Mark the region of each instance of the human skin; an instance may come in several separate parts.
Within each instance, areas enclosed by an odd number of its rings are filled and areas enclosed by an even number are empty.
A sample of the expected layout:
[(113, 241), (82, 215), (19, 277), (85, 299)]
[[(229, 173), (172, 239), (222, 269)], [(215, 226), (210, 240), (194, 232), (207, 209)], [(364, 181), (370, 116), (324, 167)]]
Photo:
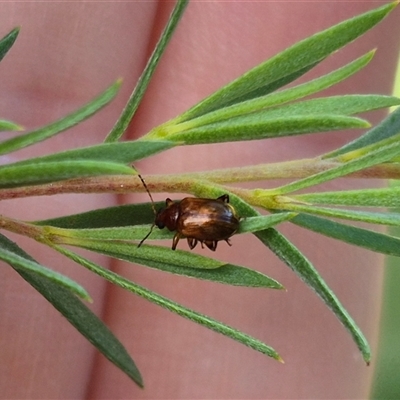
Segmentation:
[[(366, 398), (372, 370), (367, 367), (349, 335), (320, 299), (252, 235), (232, 237), (232, 247), (220, 242), (215, 257), (258, 269), (283, 283), (288, 291), (235, 288), (173, 276), (92, 255), (92, 259), (153, 290), (255, 336), (277, 349), (285, 361), (283, 365), (231, 340), (174, 315), (119, 288), (109, 286), (96, 277), (35, 243), (13, 236), (24, 249), (45, 265), (56, 268), (84, 285), (95, 301), (93, 307), (127, 348), (143, 374), (146, 388), (140, 389), (92, 347), (38, 294), (13, 271), (2, 264), (0, 286), (0, 399), (158, 398)], [(28, 129), (50, 122), (83, 104), (120, 76), (124, 78), (123, 90), (111, 106), (89, 121), (45, 143), (11, 155), (7, 161), (101, 142), (113, 124), (136, 82), (172, 6), (169, 2), (63, 3), (12, 3), (0, 3), (1, 31), (3, 35), (16, 25), (22, 25), (20, 37), (1, 65), (2, 91), (0, 101), (2, 116), (22, 124)], [(181, 112), (247, 70), (299, 40), (375, 6), (369, 2), (305, 2), (203, 3), (193, 2), (189, 7), (155, 75), (127, 136), (131, 140)], [(311, 260), (357, 322), (375, 349), (383, 269), (381, 256), (288, 226), (281, 229)], [(138, 165), (142, 174), (197, 171), (307, 157), (325, 152), (347, 142), (355, 133), (342, 132), (285, 139), (173, 149)], [(319, 73), (327, 72), (378, 46), (375, 58), (364, 71), (325, 93), (391, 93), (399, 45), (400, 15), (397, 9), (383, 23), (347, 49), (326, 60)], [(44, 218), (146, 199), (143, 195), (132, 194), (121, 199), (109, 194), (96, 195), (68, 195), (8, 201), (2, 204), (0, 213), (27, 220)], [(328, 186), (343, 189), (372, 185), (367, 181), (346, 180)], [(375, 124), (385, 115), (382, 111), (369, 117)], [(270, 187), (277, 184), (260, 182), (258, 186)], [(177, 248), (188, 249), (182, 239)], [(205, 248), (201, 254), (214, 256)], [(156, 195), (157, 200), (165, 198), (166, 194)]]

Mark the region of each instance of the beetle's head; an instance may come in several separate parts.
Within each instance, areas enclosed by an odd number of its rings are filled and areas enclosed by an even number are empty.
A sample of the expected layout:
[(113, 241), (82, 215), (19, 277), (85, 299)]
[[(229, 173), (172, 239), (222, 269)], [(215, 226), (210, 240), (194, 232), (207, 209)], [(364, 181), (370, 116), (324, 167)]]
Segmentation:
[(178, 203), (174, 203), (171, 199), (167, 198), (166, 201), (166, 207), (162, 208), (157, 211), (154, 224), (160, 229), (166, 227), (171, 231), (176, 229), (176, 222), (178, 215), (179, 210), (178, 209)]
[(165, 226), (165, 216), (166, 207), (162, 208), (157, 211), (154, 224), (160, 229), (163, 229)]

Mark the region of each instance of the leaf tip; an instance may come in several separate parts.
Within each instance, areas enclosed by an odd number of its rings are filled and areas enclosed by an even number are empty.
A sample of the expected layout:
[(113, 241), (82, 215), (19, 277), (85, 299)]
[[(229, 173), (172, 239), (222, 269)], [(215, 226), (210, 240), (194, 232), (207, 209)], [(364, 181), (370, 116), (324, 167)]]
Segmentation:
[(144, 383), (139, 371), (136, 371), (136, 373), (131, 375), (130, 373), (129, 375), (134, 382), (138, 385), (140, 389), (144, 389)]
[(87, 295), (84, 299), (88, 302), (92, 304), (94, 303), (94, 302), (90, 295)]
[(280, 355), (277, 354), (275, 358), (276, 360), (282, 364), (285, 364), (284, 360), (282, 359)]

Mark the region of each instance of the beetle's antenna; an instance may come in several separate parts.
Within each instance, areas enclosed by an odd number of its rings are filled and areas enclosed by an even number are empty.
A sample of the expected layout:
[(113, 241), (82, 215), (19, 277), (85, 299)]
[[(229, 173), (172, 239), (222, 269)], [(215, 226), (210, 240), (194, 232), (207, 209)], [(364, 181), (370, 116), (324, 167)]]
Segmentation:
[(148, 194), (151, 200), (152, 206), (152, 208), (155, 216), (157, 214), (154, 203), (154, 201), (150, 192), (143, 178), (139, 173), (138, 176), (140, 179)]
[(149, 232), (148, 233), (140, 242), (137, 247), (139, 248), (143, 243), (150, 235), (152, 232), (155, 225), (154, 222), (151, 227)]
[[(152, 209), (154, 213), (155, 217), (157, 214), (155, 207), (154, 202), (154, 201), (150, 192), (143, 178), (139, 173), (138, 176), (142, 182), (142, 183), (146, 190), (151, 200)], [(146, 236), (140, 241), (137, 247), (139, 248), (143, 243), (150, 235), (152, 232), (155, 225), (155, 223), (154, 221), (150, 229), (150, 230)]]

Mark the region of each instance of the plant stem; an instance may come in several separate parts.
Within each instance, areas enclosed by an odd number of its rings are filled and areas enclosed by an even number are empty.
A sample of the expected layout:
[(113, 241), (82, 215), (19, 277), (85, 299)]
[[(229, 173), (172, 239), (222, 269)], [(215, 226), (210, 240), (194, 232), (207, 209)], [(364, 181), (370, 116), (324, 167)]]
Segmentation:
[(43, 227), (38, 226), (18, 220), (7, 217), (0, 215), (0, 228), (34, 239), (38, 241), (43, 241), (44, 237)]
[[(223, 184), (278, 179), (287, 179), (304, 178), (319, 172), (325, 171), (340, 165), (338, 162), (315, 158), (258, 165), (201, 172), (164, 175), (149, 175), (144, 177), (150, 192), (176, 192), (191, 193), (194, 181), (210, 182), (218, 184)], [(105, 193), (126, 194), (134, 192), (146, 192), (142, 182), (135, 176), (118, 175), (75, 179), (35, 186), (0, 189), (0, 200), (38, 196), (53, 195), (67, 193)], [(352, 178), (400, 179), (400, 163), (378, 165), (346, 176)]]

